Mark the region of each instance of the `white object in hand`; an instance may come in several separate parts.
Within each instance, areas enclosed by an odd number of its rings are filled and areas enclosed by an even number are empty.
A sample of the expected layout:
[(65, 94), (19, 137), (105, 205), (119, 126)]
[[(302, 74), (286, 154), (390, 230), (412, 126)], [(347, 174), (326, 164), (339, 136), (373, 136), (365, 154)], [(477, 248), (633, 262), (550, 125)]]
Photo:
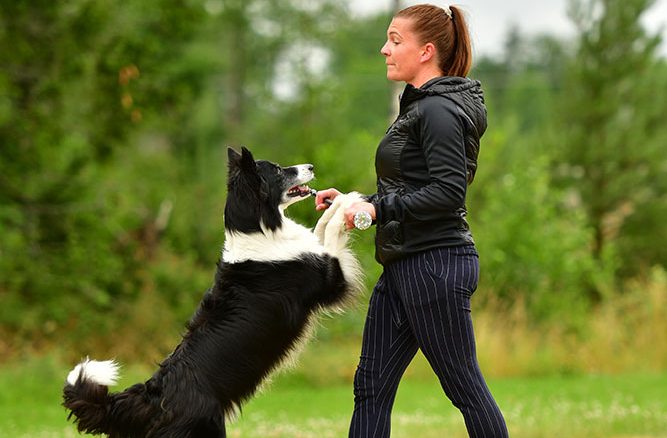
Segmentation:
[(365, 211), (359, 211), (354, 214), (353, 222), (356, 228), (360, 230), (365, 230), (371, 227), (372, 222), (372, 218), (369, 212)]

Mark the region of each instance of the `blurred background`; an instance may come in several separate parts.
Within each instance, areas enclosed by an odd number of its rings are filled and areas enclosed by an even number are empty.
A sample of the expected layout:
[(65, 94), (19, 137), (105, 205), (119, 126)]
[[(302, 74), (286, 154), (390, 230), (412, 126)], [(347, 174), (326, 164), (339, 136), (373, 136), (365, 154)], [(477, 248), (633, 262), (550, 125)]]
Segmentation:
[[(86, 0), (50, 1), (0, 0), (0, 381), (1, 429), (14, 436), (73, 436), (57, 399), (64, 372), (83, 356), (112, 357), (138, 368), (136, 379), (148, 377), (151, 367), (173, 349), (197, 303), (211, 282), (224, 239), (223, 216), (226, 187), (226, 147), (248, 146), (256, 156), (284, 164), (315, 163), (315, 187), (374, 192), (374, 149), (395, 116), (397, 88), (386, 80), (383, 56), (379, 54), (393, 9), (417, 3), (404, 1), (266, 0)], [(642, 390), (630, 386), (624, 398), (664, 388), (646, 403), (632, 399), (626, 417), (639, 422), (621, 425), (619, 434), (645, 426), (641, 436), (667, 436), (667, 419), (667, 99), (667, 49), (664, 41), (667, 0), (573, 0), (542, 3), (516, 0), (509, 2), (471, 1), (464, 3), (476, 49), (471, 77), (483, 82), (490, 123), (482, 142), (477, 177), (468, 194), (468, 215), (481, 257), (481, 281), (472, 303), (481, 367), (499, 389), (501, 406), (516, 406), (513, 379), (584, 379), (594, 376), (626, 376), (622, 382), (647, 380)], [(340, 423), (326, 428), (343, 437), (368, 296), (382, 269), (373, 261), (373, 232), (355, 232), (355, 246), (367, 274), (367, 291), (357, 306), (342, 315), (324, 318), (298, 366), (281, 379), (275, 392), (340, 386), (344, 392)], [(516, 436), (552, 436), (541, 422), (525, 423), (526, 412), (509, 412)], [(438, 388), (426, 363), (418, 357), (405, 379)], [(306, 427), (282, 434), (244, 425), (231, 436), (309, 436)], [(311, 227), (319, 217), (310, 201), (293, 206), (288, 214)], [(44, 416), (22, 417), (38, 393), (57, 426), (41, 425)], [(617, 429), (585, 429), (587, 422), (568, 436), (613, 436)], [(426, 427), (422, 436), (443, 436)], [(55, 391), (39, 389), (55, 381)]]

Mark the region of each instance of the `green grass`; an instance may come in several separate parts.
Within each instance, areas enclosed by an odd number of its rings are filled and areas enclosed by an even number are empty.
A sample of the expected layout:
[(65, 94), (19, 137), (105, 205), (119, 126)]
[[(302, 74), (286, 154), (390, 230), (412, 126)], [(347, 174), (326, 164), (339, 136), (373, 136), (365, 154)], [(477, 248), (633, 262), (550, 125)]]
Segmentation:
[[(667, 437), (667, 374), (626, 374), (615, 376), (580, 376), (495, 379), (488, 383), (505, 415), (512, 437)], [(278, 376), (275, 381), (245, 407), (242, 416), (227, 428), (231, 437), (261, 437), (318, 438), (346, 436), (352, 405), (352, 384), (315, 385), (305, 382), (297, 372)], [(31, 360), (24, 364), (14, 363), (0, 368), (0, 437), (77, 437), (73, 426), (66, 421), (66, 413), (60, 405), (60, 390), (68, 368), (51, 359)], [(463, 437), (467, 436), (459, 413), (442, 394), (435, 379), (410, 375), (402, 381), (393, 414), (392, 437)], [(121, 387), (146, 378), (148, 371), (130, 367), (125, 370)]]

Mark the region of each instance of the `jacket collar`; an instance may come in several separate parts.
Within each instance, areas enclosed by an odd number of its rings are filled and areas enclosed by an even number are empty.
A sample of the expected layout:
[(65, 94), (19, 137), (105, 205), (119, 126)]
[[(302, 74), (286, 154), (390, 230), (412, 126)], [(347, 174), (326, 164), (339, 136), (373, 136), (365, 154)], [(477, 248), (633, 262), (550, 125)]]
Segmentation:
[(481, 85), (479, 81), (467, 78), (454, 76), (445, 76), (441, 77), (436, 77), (428, 81), (418, 88), (410, 84), (406, 85), (403, 92), (400, 97), (400, 105), (401, 113), (409, 105), (413, 102), (429, 95), (442, 95), (463, 92), (470, 89), (474, 94), (481, 93)]

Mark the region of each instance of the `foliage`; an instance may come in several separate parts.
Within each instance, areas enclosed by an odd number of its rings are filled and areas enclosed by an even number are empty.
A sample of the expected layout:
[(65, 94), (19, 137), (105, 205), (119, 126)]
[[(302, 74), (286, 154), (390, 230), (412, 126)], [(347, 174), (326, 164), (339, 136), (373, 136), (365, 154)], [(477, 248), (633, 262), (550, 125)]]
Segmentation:
[[(547, 154), (537, 156), (532, 153), (544, 139), (542, 135), (524, 136), (516, 129), (509, 127), (507, 132), (496, 131), (487, 139), (480, 158), (485, 165), (478, 173), (477, 179), (470, 188), (471, 194), (470, 208), (472, 225), (482, 267), (479, 292), (484, 299), (501, 299), (509, 305), (522, 296), (531, 315), (541, 321), (558, 321), (574, 326), (581, 323), (592, 303), (588, 298), (589, 289), (607, 288), (613, 280), (614, 264), (598, 261), (591, 255), (592, 234), (587, 226), (584, 211), (578, 206), (568, 205), (568, 193), (553, 188), (549, 174), (550, 160)], [(474, 193), (482, 187), (483, 194)]]
[[(0, 3), (0, 252), (0, 358), (58, 346), (76, 356), (83, 352), (117, 353), (121, 358), (157, 359), (172, 347), (182, 326), (210, 281), (223, 239), (222, 219), (225, 191), (225, 146), (247, 145), (257, 156), (286, 164), (310, 162), (316, 165), (315, 188), (335, 187), (369, 193), (375, 190), (373, 155), (379, 139), (394, 116), (393, 93), (380, 51), (389, 17), (385, 14), (354, 19), (337, 1), (218, 0), (110, 1), (73, 0), (68, 2), (18, 1)], [(555, 327), (580, 337), (590, 315), (638, 295), (624, 287), (629, 279), (645, 285), (649, 274), (667, 263), (663, 218), (667, 214), (665, 164), (667, 63), (654, 52), (659, 39), (640, 28), (640, 16), (652, 3), (645, 0), (580, 0), (572, 3), (572, 15), (579, 31), (574, 45), (547, 35), (529, 37), (511, 28), (502, 56), (480, 58), (471, 75), (483, 82), (489, 111), (489, 129), (483, 139), (477, 178), (468, 191), (470, 223), (481, 255), (482, 276), (475, 302), (482, 307), (511, 313), (516, 305), (524, 309), (529, 327)], [(361, 335), (366, 295), (356, 310), (324, 321), (320, 337), (328, 341)], [(355, 247), (367, 274), (368, 294), (382, 269), (373, 258), (373, 234), (355, 232)], [(306, 201), (287, 212), (303, 223), (314, 225), (318, 215)], [(153, 351), (143, 351), (145, 335), (154, 339)]]
[(657, 253), (635, 240), (643, 235), (654, 239), (664, 235), (664, 228), (652, 219), (666, 214), (664, 171), (667, 164), (664, 152), (667, 130), (663, 117), (667, 109), (667, 89), (664, 77), (664, 60), (658, 60), (655, 53), (660, 41), (659, 35), (648, 35), (641, 25), (640, 17), (654, 2), (650, 0), (590, 0), (572, 2), (571, 14), (579, 33), (579, 45), (576, 55), (568, 64), (559, 120), (559, 130), (562, 135), (553, 145), (559, 152), (557, 173), (562, 183), (575, 191), (594, 231), (593, 254), (600, 258), (608, 244), (618, 240), (622, 245), (624, 274), (633, 274), (655, 262)]
[[(0, 48), (3, 53), (3, 67), (0, 73), (0, 92), (4, 97), (0, 128), (2, 155), (0, 166), (0, 294), (7, 306), (3, 306), (1, 319), (4, 329), (25, 336), (47, 335), (63, 327), (87, 331), (93, 325), (103, 329), (107, 321), (98, 318), (112, 309), (114, 304), (132, 296), (138, 285), (133, 254), (137, 241), (124, 240), (130, 229), (142, 227), (138, 217), (118, 204), (115, 191), (104, 178), (113, 156), (143, 123), (160, 112), (162, 124), (167, 123), (175, 101), (186, 103), (188, 98), (180, 93), (197, 85), (196, 79), (161, 74), (160, 69), (194, 33), (198, 22), (203, 17), (201, 7), (178, 0), (163, 2), (160, 7), (138, 2), (126, 2), (120, 9), (107, 2), (81, 1), (70, 2), (2, 2)], [(140, 181), (141, 174), (134, 174), (135, 185)]]

